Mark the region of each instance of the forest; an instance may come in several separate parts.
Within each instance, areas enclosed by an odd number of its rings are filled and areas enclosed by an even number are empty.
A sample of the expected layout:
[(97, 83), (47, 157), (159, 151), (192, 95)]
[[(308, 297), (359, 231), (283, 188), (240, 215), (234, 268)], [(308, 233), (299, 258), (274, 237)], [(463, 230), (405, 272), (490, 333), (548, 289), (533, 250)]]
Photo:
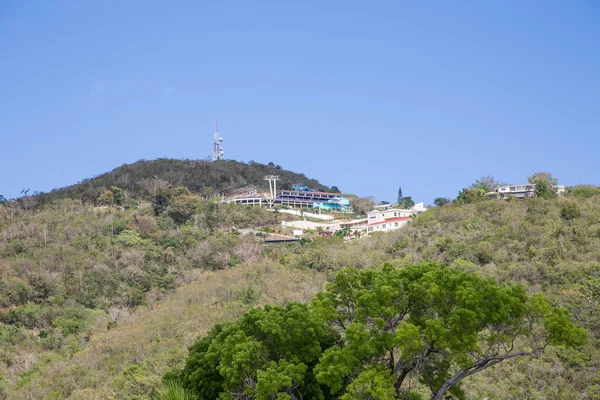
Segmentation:
[[(166, 399), (169, 385), (187, 398), (390, 398), (591, 399), (600, 397), (600, 194), (591, 186), (574, 187), (566, 196), (505, 201), (469, 195), (430, 209), (401, 230), (347, 242), (335, 236), (281, 245), (263, 244), (257, 228), (279, 225), (284, 216), (264, 209), (217, 202), (209, 192), (234, 191), (249, 184), (262, 184), (262, 174), (277, 168), (226, 162), (211, 164), (217, 172), (200, 172), (204, 164), (172, 160), (136, 163), (68, 188), (0, 203), (0, 399)], [(220, 170), (239, 167), (248, 171), (243, 182), (223, 179)], [(300, 176), (289, 173), (287, 183), (296, 183)], [(301, 182), (316, 187), (318, 182), (307, 179)], [(494, 363), (498, 357), (523, 353)], [(294, 336), (294, 332), (309, 332), (315, 335)], [(470, 373), (479, 363), (486, 368)], [(255, 348), (264, 348), (258, 360)]]

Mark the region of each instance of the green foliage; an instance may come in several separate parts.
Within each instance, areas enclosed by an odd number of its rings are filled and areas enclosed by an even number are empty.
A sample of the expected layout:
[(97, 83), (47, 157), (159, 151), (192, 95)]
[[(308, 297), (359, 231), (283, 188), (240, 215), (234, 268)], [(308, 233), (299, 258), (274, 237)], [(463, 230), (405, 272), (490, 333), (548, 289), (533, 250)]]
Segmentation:
[(434, 205), (440, 207), (451, 203), (452, 201), (452, 199), (444, 197), (438, 197), (434, 199)]
[(472, 184), (467, 188), (471, 190), (478, 189), (482, 189), (486, 193), (493, 191), (496, 188), (505, 185), (490, 175), (486, 175), (478, 179)]
[[(257, 174), (245, 182), (236, 176), (211, 172), (237, 168), (246, 165), (212, 163), (202, 172), (204, 162), (174, 162), (171, 166), (142, 162), (66, 189), (32, 198), (40, 204), (32, 207), (28, 199), (0, 204), (0, 375), (7, 377), (11, 397), (148, 399), (161, 386), (159, 377), (184, 359), (181, 343), (190, 340), (191, 332), (207, 332), (215, 325), (238, 317), (252, 305), (307, 300), (333, 272), (350, 265), (363, 269), (380, 269), (384, 261), (398, 267), (433, 260), (463, 272), (493, 278), (504, 287), (520, 282), (528, 293), (545, 292), (548, 305), (564, 307), (577, 324), (586, 328), (589, 343), (578, 349), (561, 346), (583, 343), (583, 332), (569, 329), (564, 309), (531, 304), (527, 312), (541, 308), (546, 317), (537, 316), (538, 328), (552, 339), (546, 353), (522, 361), (518, 359), (471, 376), (445, 393), (458, 398), (597, 398), (600, 393), (600, 277), (600, 198), (591, 190), (574, 187), (567, 198), (529, 199), (514, 202), (478, 201), (433, 208), (399, 231), (345, 243), (338, 237), (306, 239), (305, 244), (265, 245), (229, 231), (266, 225), (277, 226), (285, 216), (256, 207), (220, 203), (209, 199), (263, 178)], [(286, 359), (290, 366), (273, 357), (259, 370), (278, 384), (260, 386), (277, 396), (298, 396), (292, 387), (319, 387), (323, 397), (374, 395), (384, 398), (390, 368), (381, 363), (368, 367), (350, 359), (346, 365), (360, 365), (343, 377), (340, 392), (331, 395), (331, 388), (310, 379), (318, 362), (307, 364), (303, 382), (298, 384), (300, 364)], [(457, 371), (459, 361), (433, 356), (427, 364), (406, 378), (412, 391), (402, 393), (402, 398), (416, 398), (449, 379), (441, 371)], [(408, 355), (423, 347), (420, 325), (407, 322), (396, 333), (406, 345)], [(91, 206), (104, 190), (113, 192), (114, 205), (118, 205), (113, 186), (123, 187), (124, 208)], [(190, 195), (197, 208), (180, 219), (172, 202)], [(157, 216), (150, 203), (158, 188), (165, 188), (170, 200)], [(348, 356), (345, 328), (342, 342), (338, 343), (340, 360)], [(169, 301), (187, 292), (178, 310)], [(255, 278), (256, 271), (270, 276), (268, 283)], [(354, 324), (350, 331), (352, 338), (364, 333)], [(201, 186), (210, 180), (219, 181), (218, 188)], [(579, 213), (564, 207), (568, 203), (576, 204)], [(106, 335), (106, 325), (112, 322), (112, 330)], [(518, 344), (531, 344), (531, 336)]]
[[(313, 179), (309, 179), (304, 175), (281, 169), (280, 166), (271, 167), (260, 163), (245, 163), (232, 160), (223, 160), (216, 162), (201, 160), (158, 159), (151, 161), (141, 160), (132, 164), (126, 164), (112, 171), (84, 181), (78, 184), (35, 196), (43, 205), (61, 199), (79, 199), (84, 203), (95, 202), (98, 197), (104, 194), (105, 189), (111, 191), (113, 187), (118, 187), (128, 194), (128, 198), (150, 200), (156, 193), (156, 189), (160, 187), (175, 187), (183, 185), (192, 192), (197, 193), (206, 198), (228, 194), (241, 187), (252, 186), (268, 190), (267, 183), (263, 180), (264, 176), (275, 173), (281, 177), (277, 187), (284, 189), (291, 189), (293, 184), (297, 183), (317, 190), (328, 191), (328, 187)], [(112, 191), (113, 195), (113, 200), (119, 205), (121, 194)]]
[(548, 199), (555, 196), (556, 195), (554, 190), (552, 186), (548, 181), (544, 180), (537, 180), (539, 181), (535, 181), (535, 195), (540, 198), (543, 199)]
[[(190, 354), (179, 376), (184, 385), (203, 399), (228, 397), (231, 392), (259, 399), (308, 397), (358, 399), (410, 397), (411, 377), (416, 376), (420, 382), (430, 388), (433, 398), (442, 398), (447, 391), (460, 398), (464, 396), (459, 384), (465, 378), (507, 359), (541, 353), (548, 345), (576, 347), (587, 343), (585, 331), (574, 326), (565, 309), (552, 307), (542, 294), (528, 297), (522, 287), (517, 285), (501, 286), (491, 279), (483, 279), (474, 274), (432, 263), (396, 268), (388, 264), (379, 271), (348, 268), (339, 272), (326, 291), (318, 294), (310, 307), (290, 302), (285, 308), (267, 306), (263, 309), (253, 309), (236, 322), (217, 327), (190, 348)], [(341, 341), (335, 334), (339, 331), (343, 332)]]
[(192, 400), (193, 398), (191, 392), (185, 389), (178, 383), (172, 380), (169, 380), (163, 384), (163, 387), (158, 390), (153, 396), (153, 400)]
[(328, 326), (323, 318), (311, 312), (306, 305), (290, 303), (283, 307), (267, 306), (263, 309), (254, 309), (248, 312), (238, 321), (214, 328), (207, 336), (197, 341), (189, 350), (189, 356), (179, 376), (185, 387), (194, 391), (201, 399), (215, 399), (230, 393), (243, 393), (248, 396), (264, 399), (278, 398), (289, 399), (300, 394), (309, 398), (323, 397), (322, 390), (310, 372), (322, 354), (323, 349), (330, 347), (337, 339), (335, 332)]
[(456, 200), (459, 204), (468, 204), (487, 199), (486, 194), (486, 190), (482, 188), (477, 188), (469, 189), (465, 188), (460, 191), (458, 196)]
[(570, 221), (580, 217), (581, 215), (581, 211), (577, 203), (570, 202), (563, 204), (560, 210), (560, 214), (562, 218), (566, 221)]
[(174, 198), (169, 206), (168, 210), (168, 214), (173, 220), (176, 224), (181, 225), (186, 223), (197, 211), (200, 206), (200, 202), (198, 198), (188, 195), (182, 195)]
[(122, 205), (125, 199), (124, 195), (124, 191), (120, 188), (116, 186), (112, 186), (103, 191), (96, 199), (95, 204), (99, 206), (105, 206)]
[(400, 186), (398, 190), (397, 202), (398, 206), (405, 209), (409, 209), (414, 206), (414, 202), (410, 196), (407, 197), (403, 196), (402, 190)]
[(152, 198), (152, 207), (156, 215), (160, 215), (167, 210), (171, 202), (172, 197), (172, 193), (168, 188), (164, 187), (157, 187), (154, 191)]
[(600, 187), (593, 185), (578, 185), (570, 189), (569, 193), (572, 197), (587, 198), (595, 196), (600, 195)]
[(556, 185), (557, 179), (553, 177), (550, 173), (546, 172), (536, 172), (528, 178), (528, 182), (535, 185), (535, 193), (537, 197), (544, 199), (548, 199), (556, 196), (555, 190), (553, 189), (553, 185)]
[(407, 197), (403, 197), (399, 203), (399, 206), (404, 209), (409, 209), (415, 205), (414, 200), (413, 202), (412, 197), (408, 196)]
[(394, 380), (389, 370), (379, 364), (368, 368), (362, 372), (349, 384), (346, 393), (341, 398), (341, 400), (370, 400), (374, 399), (383, 400), (389, 400), (396, 399), (396, 392), (394, 386)]
[(102, 193), (96, 200), (96, 204), (100, 206), (110, 206), (114, 205), (115, 202), (114, 195), (110, 190), (106, 189)]

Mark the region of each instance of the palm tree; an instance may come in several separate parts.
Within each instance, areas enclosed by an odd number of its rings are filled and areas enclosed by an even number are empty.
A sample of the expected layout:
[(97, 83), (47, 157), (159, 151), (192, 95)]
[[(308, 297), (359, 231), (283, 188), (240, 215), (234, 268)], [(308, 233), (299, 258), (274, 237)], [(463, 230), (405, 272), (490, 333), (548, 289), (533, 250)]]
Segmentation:
[(192, 400), (192, 396), (190, 392), (184, 388), (178, 383), (173, 380), (170, 380), (163, 384), (163, 387), (158, 390), (154, 395), (154, 400)]

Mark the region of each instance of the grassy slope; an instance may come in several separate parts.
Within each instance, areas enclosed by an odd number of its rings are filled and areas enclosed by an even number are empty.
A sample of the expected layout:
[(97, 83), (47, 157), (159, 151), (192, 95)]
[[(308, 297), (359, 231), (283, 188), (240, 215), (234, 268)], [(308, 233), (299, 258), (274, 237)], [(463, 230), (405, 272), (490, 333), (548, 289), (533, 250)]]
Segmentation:
[(9, 399), (61, 398), (65, 395), (72, 399), (140, 399), (148, 397), (164, 372), (183, 360), (188, 347), (198, 335), (204, 333), (215, 324), (233, 319), (239, 316), (252, 305), (281, 304), (291, 301), (307, 302), (323, 285), (325, 275), (312, 271), (293, 270), (270, 263), (265, 264), (240, 266), (230, 270), (204, 273), (195, 281), (182, 287), (154, 307), (144, 308), (133, 314), (122, 317), (116, 328), (109, 330), (100, 323), (95, 327), (88, 347), (70, 357), (55, 357), (48, 365), (29, 375), (29, 382), (21, 389), (10, 393)]
[[(202, 280), (183, 287), (153, 310), (143, 308), (108, 333), (103, 325), (96, 326), (88, 344), (82, 343), (83, 351), (57, 355), (45, 366), (29, 368), (21, 388), (11, 394), (11, 398), (43, 398), (53, 391), (76, 398), (107, 398), (111, 392), (115, 398), (144, 398), (166, 367), (183, 360), (186, 345), (198, 334), (205, 332), (216, 322), (234, 318), (256, 299), (255, 291), (262, 286), (260, 302), (285, 302), (286, 297), (304, 301), (321, 286), (323, 276), (302, 271), (307, 267), (316, 271), (333, 271), (347, 265), (368, 268), (379, 267), (383, 261), (401, 265), (429, 260), (443, 262), (464, 270), (475, 271), (504, 283), (517, 282), (525, 285), (530, 292), (544, 291), (554, 303), (568, 307), (578, 324), (587, 328), (590, 342), (581, 352), (566, 352), (561, 349), (549, 349), (549, 356), (506, 363), (465, 381), (468, 397), (588, 399), (600, 396), (600, 248), (600, 196), (587, 199), (563, 199), (516, 202), (490, 201), (469, 205), (450, 205), (425, 213), (405, 229), (346, 244), (338, 238), (319, 239), (305, 246), (296, 245), (271, 247), (257, 265), (272, 265), (270, 273), (260, 266), (262, 283), (257, 283), (251, 268), (238, 266), (233, 269), (213, 273), (217, 283)], [(580, 212), (571, 219), (560, 213), (572, 203)], [(184, 310), (189, 305), (189, 310), (183, 311), (185, 318), (175, 318), (173, 310)], [(176, 264), (185, 264), (187, 255), (181, 253)], [(202, 298), (205, 303), (194, 303), (193, 296)], [(211, 299), (199, 293), (211, 292)], [(271, 295), (269, 290), (277, 290), (278, 296)], [(299, 294), (298, 285), (305, 291)]]

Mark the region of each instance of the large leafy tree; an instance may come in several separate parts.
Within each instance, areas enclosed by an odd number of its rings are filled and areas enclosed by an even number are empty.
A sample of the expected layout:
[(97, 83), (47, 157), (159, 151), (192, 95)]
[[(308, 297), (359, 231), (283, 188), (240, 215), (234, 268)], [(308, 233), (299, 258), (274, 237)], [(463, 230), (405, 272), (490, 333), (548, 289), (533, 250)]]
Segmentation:
[(409, 209), (415, 205), (415, 203), (412, 198), (413, 197), (408, 196), (407, 197), (403, 197), (399, 203), (399, 206), (404, 209)]
[(496, 282), (440, 265), (430, 263), (397, 269), (387, 264), (381, 271), (344, 269), (309, 306), (292, 303), (285, 307), (267, 307), (250, 311), (237, 322), (215, 328), (210, 334), (192, 346), (186, 366), (179, 376), (186, 387), (194, 390), (198, 398), (279, 399), (305, 398), (378, 399), (409, 398), (415, 396), (411, 388), (430, 391), (432, 399), (442, 399), (449, 393), (458, 398), (463, 397), (460, 384), (463, 379), (508, 359), (539, 354), (548, 346), (579, 346), (587, 340), (584, 331), (574, 326), (564, 309), (552, 307), (541, 293), (529, 297), (521, 286), (500, 286)]
[(486, 195), (486, 189), (479, 188), (471, 189), (465, 188), (460, 191), (456, 200), (459, 203), (473, 203), (482, 200), (489, 199)]
[(393, 389), (397, 398), (409, 395), (409, 376), (417, 376), (420, 383), (430, 388), (433, 399), (441, 399), (449, 391), (460, 398), (460, 380), (508, 359), (542, 352), (549, 344), (575, 346), (585, 343), (585, 331), (573, 326), (564, 309), (552, 307), (542, 295), (527, 296), (521, 286), (501, 287), (494, 281), (435, 264), (426, 264), (408, 267), (399, 270), (387, 265), (380, 271), (347, 269), (340, 273), (326, 291), (316, 298), (315, 307), (323, 312), (331, 322), (345, 333), (343, 344), (334, 346), (325, 352), (315, 370), (317, 380), (331, 388), (332, 393), (341, 393), (354, 387), (356, 382), (364, 381), (367, 376), (377, 375), (381, 386), (379, 390), (389, 392)]
[(553, 177), (551, 173), (545, 172), (537, 172), (527, 178), (530, 183), (535, 185), (535, 192), (536, 196), (542, 198), (547, 199), (556, 196), (553, 186), (557, 184), (557, 179)]
[(310, 312), (309, 306), (290, 302), (286, 307), (267, 306), (263, 309), (254, 309), (248, 312), (238, 321), (214, 328), (208, 335), (197, 342), (190, 348), (190, 353), (180, 378), (185, 387), (193, 390), (199, 399), (270, 399), (329, 398), (311, 372), (325, 349), (331, 347), (339, 337), (322, 316)]

